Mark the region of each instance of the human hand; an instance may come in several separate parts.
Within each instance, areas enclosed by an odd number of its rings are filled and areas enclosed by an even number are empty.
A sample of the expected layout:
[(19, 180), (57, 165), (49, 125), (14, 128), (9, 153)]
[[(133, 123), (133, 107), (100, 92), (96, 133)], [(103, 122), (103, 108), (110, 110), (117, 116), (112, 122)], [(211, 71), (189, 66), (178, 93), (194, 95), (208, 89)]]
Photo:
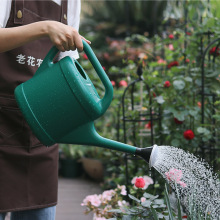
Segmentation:
[(86, 41), (89, 44), (91, 44), (91, 42), (87, 40), (79, 34), (77, 30), (72, 27), (59, 22), (53, 21), (45, 21), (47, 32), (47, 34), (52, 42), (59, 50), (63, 52), (65, 51), (78, 49), (80, 53), (83, 49), (83, 46), (82, 39)]

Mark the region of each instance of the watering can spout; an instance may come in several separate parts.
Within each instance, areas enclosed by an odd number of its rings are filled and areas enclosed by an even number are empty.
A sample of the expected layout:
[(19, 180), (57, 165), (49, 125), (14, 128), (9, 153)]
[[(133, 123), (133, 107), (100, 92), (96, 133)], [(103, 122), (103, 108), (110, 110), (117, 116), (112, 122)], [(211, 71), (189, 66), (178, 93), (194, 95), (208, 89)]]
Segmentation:
[(154, 166), (157, 160), (158, 154), (158, 147), (157, 145), (153, 145), (153, 146), (145, 148), (137, 148), (136, 151), (136, 155), (141, 157), (142, 158), (148, 163), (150, 168)]
[(120, 151), (126, 153), (127, 153), (138, 156), (144, 159), (150, 166), (154, 165), (152, 163), (152, 159), (151, 154), (154, 148), (155, 148), (155, 144), (153, 147), (141, 148), (139, 148), (126, 144), (112, 140), (103, 137), (99, 135), (95, 129), (94, 124), (93, 122), (89, 122), (79, 127), (78, 128), (71, 132), (60, 140), (58, 142), (62, 143), (77, 144), (95, 146), (106, 148), (113, 150)]
[(149, 163), (151, 155), (153, 148), (154, 147), (148, 147), (146, 148), (137, 148), (136, 151), (136, 155), (141, 157), (142, 158), (148, 163)]

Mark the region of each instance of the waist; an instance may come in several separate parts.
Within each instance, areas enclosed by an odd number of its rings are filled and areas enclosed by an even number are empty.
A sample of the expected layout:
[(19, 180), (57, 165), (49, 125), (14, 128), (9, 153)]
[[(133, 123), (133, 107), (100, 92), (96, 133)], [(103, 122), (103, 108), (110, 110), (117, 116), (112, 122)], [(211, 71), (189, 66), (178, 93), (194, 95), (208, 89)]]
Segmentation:
[(19, 109), (19, 108), (15, 99), (13, 96), (9, 96), (1, 95), (0, 93), (0, 107), (6, 107), (15, 109)]

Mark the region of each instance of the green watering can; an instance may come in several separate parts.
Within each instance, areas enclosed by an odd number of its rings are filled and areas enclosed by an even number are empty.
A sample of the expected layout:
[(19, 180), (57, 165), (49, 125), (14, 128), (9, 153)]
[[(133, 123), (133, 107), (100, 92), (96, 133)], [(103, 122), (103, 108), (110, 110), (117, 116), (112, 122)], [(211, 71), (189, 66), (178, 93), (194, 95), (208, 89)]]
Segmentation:
[(57, 47), (52, 47), (34, 76), (29, 80), (16, 87), (15, 92), (15, 98), (22, 113), (27, 122), (38, 139), (46, 146), (50, 146), (56, 143), (65, 143), (85, 145), (97, 146), (120, 151), (140, 156), (149, 162), (151, 152), (153, 147), (145, 148), (139, 148), (101, 137), (96, 131), (94, 125), (95, 120), (105, 113), (111, 102), (113, 97), (113, 88), (110, 81), (102, 67), (91, 48), (84, 40), (83, 43), (84, 51), (92, 64), (105, 88), (105, 94), (103, 98), (100, 98), (93, 84), (86, 73), (77, 61), (67, 56), (62, 59), (57, 63), (53, 63), (53, 60), (58, 51)]

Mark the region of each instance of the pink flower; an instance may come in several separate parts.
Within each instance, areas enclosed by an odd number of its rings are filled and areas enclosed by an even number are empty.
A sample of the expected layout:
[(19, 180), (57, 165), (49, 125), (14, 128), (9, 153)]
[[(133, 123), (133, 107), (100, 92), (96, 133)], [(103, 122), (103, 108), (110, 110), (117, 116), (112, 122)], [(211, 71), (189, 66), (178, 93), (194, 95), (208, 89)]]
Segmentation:
[(145, 180), (145, 185), (143, 189), (147, 189), (149, 185), (154, 184), (154, 182), (152, 178), (148, 176), (143, 176), (144, 182)]
[(116, 85), (115, 81), (112, 80), (111, 82), (112, 86), (115, 86)]
[(187, 58), (186, 57), (185, 63), (189, 63), (191, 61)]
[(189, 129), (190, 130), (186, 130), (183, 135), (185, 139), (190, 140), (192, 140), (195, 136), (193, 131)]
[(174, 50), (173, 44), (169, 44), (168, 48), (170, 49), (168, 50), (172, 50), (170, 51)]
[(106, 68), (107, 67), (102, 66), (104, 67), (102, 67), (105, 72)]
[(151, 126), (151, 122), (148, 122), (148, 124), (145, 124), (145, 129), (151, 129), (152, 125)]
[(140, 201), (141, 199), (141, 203), (145, 202), (146, 200), (146, 198), (145, 197), (141, 197)]
[(121, 80), (119, 83), (119, 87), (127, 87), (128, 84), (127, 83), (125, 80)]
[(169, 181), (174, 181), (179, 182), (182, 177), (182, 171), (174, 168), (172, 168), (169, 170), (170, 171), (165, 173), (166, 177)]
[(166, 61), (161, 58), (156, 62), (159, 64), (166, 64)]
[(109, 57), (109, 53), (105, 52), (103, 55), (104, 59), (109, 60), (110, 56)]
[(140, 178), (136, 178), (135, 185), (137, 188), (144, 188), (145, 184), (145, 182), (143, 178), (141, 176)]
[(170, 81), (165, 81), (164, 86), (165, 88), (169, 88), (171, 85)]
[(179, 184), (183, 187), (184, 187), (188, 186), (183, 182), (181, 181), (182, 175), (182, 171), (174, 168), (172, 168), (168, 171), (170, 172), (165, 172), (165, 174), (166, 178), (170, 181), (175, 182)]
[(103, 192), (102, 195), (102, 199), (106, 201), (106, 200), (109, 201), (113, 198), (111, 197), (115, 195), (115, 191), (113, 190), (107, 190)]
[(169, 39), (174, 39), (174, 35), (173, 34), (169, 34), (168, 38), (169, 36)]
[(187, 186), (186, 183), (185, 183), (181, 181), (179, 181), (179, 184), (184, 188)]
[[(148, 188), (148, 186), (154, 183), (151, 177), (147, 176), (143, 176), (138, 177), (134, 177), (131, 182), (133, 185), (134, 183), (134, 186), (138, 188), (142, 188), (144, 190)], [(140, 185), (143, 187), (138, 187), (135, 185), (136, 183), (138, 184), (140, 183), (144, 185)]]
[(119, 199), (118, 203), (119, 207), (123, 207), (128, 205), (128, 203), (124, 200), (120, 201)]
[(88, 60), (88, 56), (85, 54), (84, 53), (83, 58), (86, 60)]
[(88, 196), (84, 199), (82, 204), (80, 205), (84, 206), (88, 206), (90, 204), (96, 207), (98, 207), (102, 204), (101, 203), (100, 195), (94, 194), (96, 195), (90, 195)]
[(127, 193), (125, 185), (120, 186), (119, 184), (117, 187), (117, 188), (121, 189), (121, 193), (119, 194), (123, 195), (127, 195)]

